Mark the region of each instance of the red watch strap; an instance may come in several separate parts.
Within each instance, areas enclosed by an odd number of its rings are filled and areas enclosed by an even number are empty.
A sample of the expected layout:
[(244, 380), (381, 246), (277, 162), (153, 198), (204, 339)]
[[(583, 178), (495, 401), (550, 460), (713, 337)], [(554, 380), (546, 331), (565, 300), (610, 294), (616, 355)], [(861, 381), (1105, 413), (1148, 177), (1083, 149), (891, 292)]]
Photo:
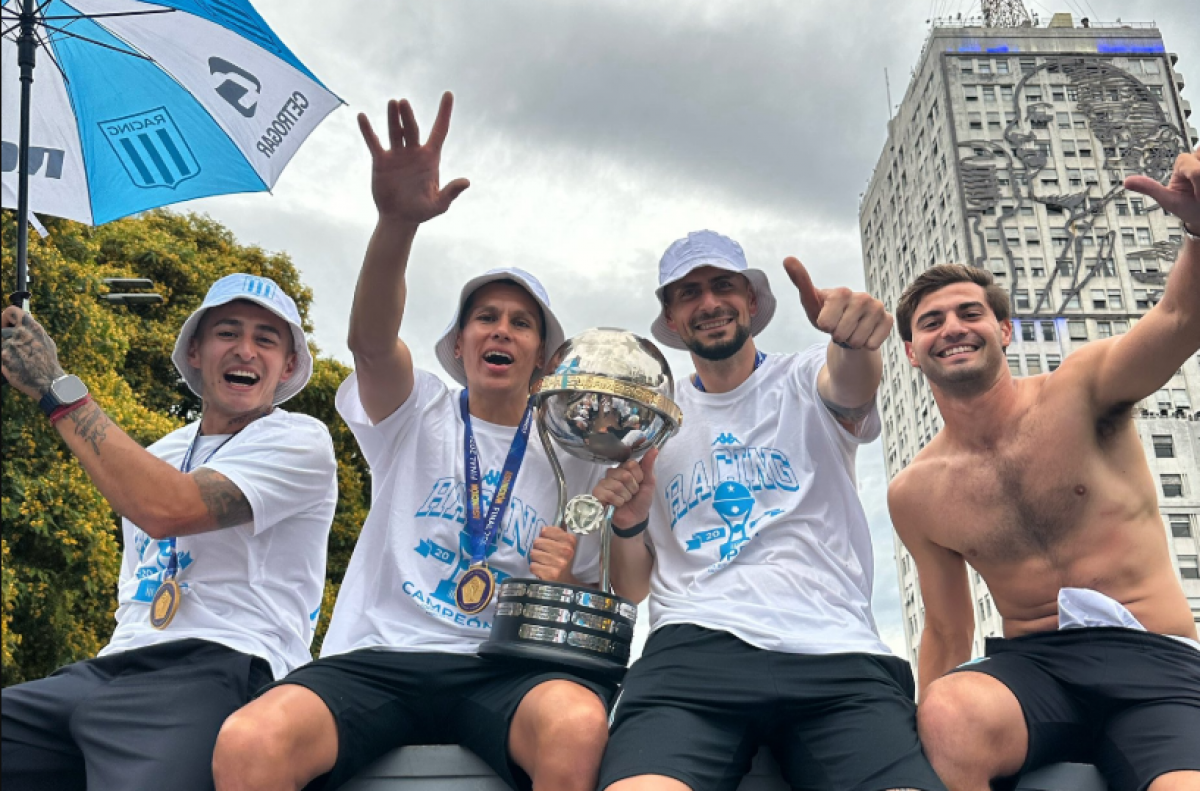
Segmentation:
[(86, 394), (82, 399), (71, 404), (59, 407), (52, 412), (49, 416), (50, 424), (54, 425), (69, 414), (79, 408), (89, 403), (93, 400), (90, 394)]

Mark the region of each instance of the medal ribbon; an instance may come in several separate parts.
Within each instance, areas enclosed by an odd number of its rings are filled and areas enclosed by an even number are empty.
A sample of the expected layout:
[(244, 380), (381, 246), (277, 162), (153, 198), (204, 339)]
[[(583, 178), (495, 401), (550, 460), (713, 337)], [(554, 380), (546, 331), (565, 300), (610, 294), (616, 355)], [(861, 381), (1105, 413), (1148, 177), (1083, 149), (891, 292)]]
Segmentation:
[[(164, 574), (164, 580), (173, 579), (178, 571), (178, 562), (176, 549), (177, 539), (173, 535), (169, 540), (169, 555), (168, 564)], [(200, 430), (197, 426), (197, 431), (188, 447), (180, 466), (181, 473), (190, 473), (192, 468), (192, 459), (200, 434)], [(201, 464), (205, 464), (213, 458), (219, 450), (225, 446), (237, 434), (235, 433), (226, 438), (211, 451)]]
[[(766, 354), (760, 350), (756, 350), (754, 366), (754, 370), (757, 370), (766, 359)], [(698, 374), (694, 374), (693, 379), (694, 384), (697, 390), (701, 392), (707, 392)]]
[(471, 565), (475, 566), (484, 563), (487, 549), (493, 544), (511, 496), (527, 447), (533, 419), (533, 403), (531, 398), (517, 429), (501, 472), (500, 480), (495, 489), (486, 517), (482, 514), (482, 477), (478, 452), (470, 419), (468, 391), (464, 389), (460, 397), (461, 414), (464, 426), (464, 458), (467, 496), (466, 520), (471, 543)]

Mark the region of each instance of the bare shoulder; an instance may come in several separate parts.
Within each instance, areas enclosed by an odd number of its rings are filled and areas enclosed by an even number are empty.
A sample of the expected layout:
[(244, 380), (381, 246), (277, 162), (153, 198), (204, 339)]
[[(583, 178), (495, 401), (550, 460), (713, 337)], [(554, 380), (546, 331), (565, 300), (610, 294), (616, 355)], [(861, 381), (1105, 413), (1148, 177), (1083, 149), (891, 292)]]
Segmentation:
[(945, 442), (939, 442), (939, 437), (935, 437), (914, 459), (893, 478), (888, 488), (888, 501), (894, 524), (905, 520), (905, 514), (929, 500), (930, 493), (939, 488), (940, 483), (950, 467), (950, 461), (944, 448)]

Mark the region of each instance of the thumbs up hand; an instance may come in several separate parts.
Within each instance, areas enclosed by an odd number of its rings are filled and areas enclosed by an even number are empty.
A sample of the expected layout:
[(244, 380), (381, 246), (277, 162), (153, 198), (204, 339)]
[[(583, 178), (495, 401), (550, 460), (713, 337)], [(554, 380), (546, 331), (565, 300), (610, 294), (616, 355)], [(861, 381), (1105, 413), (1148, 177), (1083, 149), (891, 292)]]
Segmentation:
[(877, 351), (886, 339), (892, 327), (893, 319), (881, 301), (863, 292), (854, 292), (847, 288), (820, 289), (816, 288), (803, 264), (793, 256), (784, 259), (784, 268), (799, 293), (802, 305), (812, 325), (830, 336), (835, 344), (845, 349)]

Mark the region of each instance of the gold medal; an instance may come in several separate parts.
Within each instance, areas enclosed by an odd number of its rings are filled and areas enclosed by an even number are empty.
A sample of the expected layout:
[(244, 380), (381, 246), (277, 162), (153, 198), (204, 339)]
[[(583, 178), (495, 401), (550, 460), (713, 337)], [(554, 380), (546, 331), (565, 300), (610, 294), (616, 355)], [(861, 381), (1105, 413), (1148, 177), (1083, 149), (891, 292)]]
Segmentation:
[(456, 605), (463, 612), (471, 615), (484, 611), (493, 597), (495, 590), (495, 577), (487, 566), (481, 564), (472, 567), (460, 578), (457, 584), (455, 594)]
[(150, 622), (153, 627), (160, 630), (165, 629), (170, 623), (178, 611), (181, 598), (181, 590), (179, 585), (172, 577), (163, 581), (153, 597), (150, 606)]

